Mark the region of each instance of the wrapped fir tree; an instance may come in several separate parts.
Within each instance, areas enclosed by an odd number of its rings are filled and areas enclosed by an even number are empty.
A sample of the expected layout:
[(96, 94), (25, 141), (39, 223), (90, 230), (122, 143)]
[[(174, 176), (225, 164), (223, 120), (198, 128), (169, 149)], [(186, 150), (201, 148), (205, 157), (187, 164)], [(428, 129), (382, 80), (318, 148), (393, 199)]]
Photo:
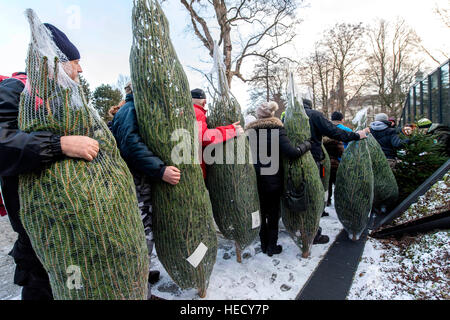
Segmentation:
[(121, 158), (113, 136), (96, 111), (87, 105), (81, 86), (68, 76), (71, 66), (64, 55), (56, 46), (50, 33), (30, 8), (26, 12), (31, 28), (31, 40), (27, 60), (28, 80), (20, 99), (19, 128), (25, 132), (48, 131), (61, 136), (86, 136), (99, 141), (100, 149), (97, 158), (90, 162), (78, 159), (66, 158), (48, 165), (42, 170), (20, 176), (19, 191), (21, 208), (20, 217), (39, 259), (48, 273), (54, 298), (58, 300), (101, 300), (118, 299), (147, 300), (148, 254), (143, 225), (140, 218), (133, 180), (126, 164)]
[[(236, 241), (237, 262), (241, 262), (241, 251), (253, 242), (259, 233), (260, 223), (259, 201), (255, 170), (252, 163), (249, 142), (245, 134), (222, 143), (214, 145), (211, 151), (216, 158), (216, 162), (208, 166), (206, 183), (208, 188), (216, 224), (225, 238)], [(236, 99), (231, 95), (226, 78), (225, 69), (219, 47), (215, 43), (214, 54), (214, 74), (212, 78), (216, 95), (212, 106), (209, 110), (208, 125), (213, 128), (239, 122), (244, 123), (240, 106)]]
[(217, 254), (217, 240), (215, 231), (211, 204), (203, 177), (198, 156), (199, 136), (187, 78), (170, 39), (168, 22), (157, 0), (134, 0), (133, 17), (133, 43), (130, 56), (131, 73), (137, 116), (141, 135), (149, 148), (168, 165), (177, 166), (181, 171), (181, 181), (176, 187), (165, 183), (156, 183), (152, 189), (152, 194), (154, 221), (153, 221), (156, 250), (160, 261), (173, 280), (183, 289), (198, 288), (200, 297), (205, 297), (210, 277)]
[[(318, 232), (321, 215), (324, 209), (324, 189), (320, 177), (318, 168), (311, 153), (310, 151), (294, 162), (283, 158), (285, 191), (288, 187), (288, 181), (292, 181), (293, 187), (297, 193), (302, 194), (305, 200), (306, 205), (303, 211), (295, 211), (290, 209), (283, 200), (281, 206), (282, 220), (288, 232), (302, 251), (304, 258), (309, 257), (311, 248), (314, 238)], [(289, 89), (290, 87), (290, 91), (286, 113), (285, 126), (288, 137), (293, 145), (298, 145), (311, 138), (311, 134), (309, 120), (303, 107), (297, 100), (295, 96), (293, 77), (291, 73)]]
[[(351, 142), (345, 152), (340, 163), (337, 173), (335, 193), (335, 206), (338, 217), (348, 234), (350, 239), (357, 242), (364, 231), (368, 223), (372, 207), (374, 195), (374, 178), (371, 159), (367, 139)], [(367, 116), (367, 108), (358, 113), (352, 123), (359, 125), (357, 130), (361, 130), (366, 128)]]
[(331, 161), (328, 153), (325, 147), (322, 142), (322, 151), (324, 152), (325, 158), (323, 162), (323, 168), (324, 172), (321, 174), (321, 178), (325, 193), (324, 199), (325, 203), (325, 208), (328, 201), (328, 196), (330, 179), (331, 175)]
[(374, 178), (374, 194), (373, 207), (384, 212), (388, 208), (395, 206), (398, 196), (398, 188), (396, 180), (391, 168), (390, 167), (385, 155), (380, 145), (370, 133), (367, 140), (368, 147), (372, 163), (372, 167)]

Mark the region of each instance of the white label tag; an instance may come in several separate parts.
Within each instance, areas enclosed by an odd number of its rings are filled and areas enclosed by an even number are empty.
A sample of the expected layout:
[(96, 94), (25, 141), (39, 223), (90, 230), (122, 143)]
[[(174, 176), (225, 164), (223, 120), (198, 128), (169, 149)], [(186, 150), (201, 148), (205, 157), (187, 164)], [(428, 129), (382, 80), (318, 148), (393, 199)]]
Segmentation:
[(194, 268), (197, 268), (200, 263), (203, 259), (208, 249), (205, 244), (201, 243), (200, 244), (195, 251), (187, 260)]
[(252, 217), (252, 229), (256, 229), (256, 228), (260, 227), (261, 223), (260, 212), (258, 211), (251, 213)]
[(327, 202), (328, 202), (328, 200), (329, 192), (327, 191), (326, 190), (325, 195), (324, 201)]

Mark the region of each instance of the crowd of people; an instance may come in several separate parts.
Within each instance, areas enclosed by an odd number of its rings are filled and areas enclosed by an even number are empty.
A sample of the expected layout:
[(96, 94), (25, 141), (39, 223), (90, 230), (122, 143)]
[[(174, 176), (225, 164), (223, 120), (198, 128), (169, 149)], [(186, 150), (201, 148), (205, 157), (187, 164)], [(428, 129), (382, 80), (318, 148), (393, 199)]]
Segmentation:
[[(18, 128), (18, 119), (20, 95), (26, 84), (26, 73), (16, 73), (10, 78), (3, 77), (0, 82), (0, 167), (2, 201), (0, 205), (0, 214), (6, 210), (13, 229), (19, 236), (10, 254), (16, 263), (14, 283), (22, 287), (22, 300), (48, 300), (53, 298), (48, 275), (35, 253), (19, 216), (20, 205), (18, 189), (18, 176), (22, 174), (42, 170), (46, 165), (67, 158), (83, 159), (91, 162), (97, 157), (100, 147), (98, 142), (88, 137), (80, 136), (60, 136), (51, 132), (37, 132), (25, 133)], [(276, 129), (279, 139), (277, 152), (292, 160), (300, 158), (310, 151), (317, 165), (317, 169), (322, 175), (325, 156), (321, 146), (323, 142), (331, 158), (331, 177), (328, 204), (331, 204), (332, 185), (336, 180), (336, 173), (347, 143), (366, 138), (369, 132), (375, 137), (382, 147), (392, 167), (395, 167), (395, 151), (409, 141), (399, 139), (397, 130), (386, 114), (379, 114), (369, 128), (355, 133), (343, 125), (344, 115), (335, 111), (330, 122), (321, 112), (312, 109), (311, 101), (304, 99), (303, 103), (311, 126), (311, 139), (299, 145), (293, 145), (287, 135), (282, 121), (274, 116), (279, 107), (275, 102), (262, 103), (256, 110), (256, 117), (249, 120), (246, 130), (252, 129), (256, 130), (269, 129), (267, 135), (257, 135), (256, 149), (260, 148), (260, 139), (266, 140), (267, 150), (271, 150), (271, 132)], [(132, 83), (125, 86), (126, 98), (122, 103), (111, 108), (110, 113), (112, 120), (108, 125), (116, 140), (121, 155), (127, 164), (134, 178), (140, 211), (145, 230), (150, 256), (153, 250), (151, 186), (153, 182), (160, 181), (172, 185), (177, 185), (184, 174), (179, 168), (167, 164), (149, 149), (141, 137), (135, 108)], [(278, 224), (280, 217), (280, 200), (283, 190), (283, 180), (282, 167), (273, 175), (261, 175), (261, 168), (271, 165), (262, 162), (257, 151), (258, 158), (255, 165), (262, 218), (260, 236), (262, 252), (270, 256), (282, 253), (282, 248), (278, 243)], [(199, 132), (202, 147), (212, 144), (219, 144), (244, 134), (244, 129), (239, 122), (216, 128), (207, 128), (206, 93), (200, 89), (194, 89), (191, 95), (197, 121), (201, 124)], [(45, 24), (59, 49), (67, 56), (71, 80), (79, 81), (78, 75), (83, 71), (80, 65), (80, 53), (63, 32), (51, 25)], [(151, 295), (151, 285), (158, 281), (159, 271), (149, 269), (149, 298), (159, 299)], [(325, 244), (329, 242), (329, 238), (319, 229), (313, 244)], [(202, 161), (201, 165), (204, 178), (207, 174), (206, 166)]]

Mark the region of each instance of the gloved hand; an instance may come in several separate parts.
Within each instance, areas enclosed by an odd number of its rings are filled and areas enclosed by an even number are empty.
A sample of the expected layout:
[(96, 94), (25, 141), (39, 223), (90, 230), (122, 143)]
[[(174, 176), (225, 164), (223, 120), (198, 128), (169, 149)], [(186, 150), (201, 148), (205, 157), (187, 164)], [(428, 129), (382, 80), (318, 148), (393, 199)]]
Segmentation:
[(297, 150), (298, 150), (303, 154), (311, 150), (312, 146), (312, 144), (310, 140), (306, 140), (301, 144), (298, 146), (297, 145)]

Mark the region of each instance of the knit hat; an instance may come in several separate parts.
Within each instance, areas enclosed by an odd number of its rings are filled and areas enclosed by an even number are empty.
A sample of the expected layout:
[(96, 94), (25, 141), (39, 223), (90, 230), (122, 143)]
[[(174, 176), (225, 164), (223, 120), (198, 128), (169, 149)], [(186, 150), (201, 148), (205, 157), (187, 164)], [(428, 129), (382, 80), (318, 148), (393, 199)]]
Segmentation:
[(388, 121), (388, 115), (384, 113), (379, 113), (381, 114), (377, 114), (375, 117), (375, 121)]
[(204, 91), (201, 89), (195, 89), (191, 91), (192, 100), (193, 99), (206, 99), (206, 95)]
[(51, 24), (45, 23), (45, 27), (51, 32), (53, 40), (61, 52), (66, 56), (69, 61), (78, 60), (80, 59), (80, 54), (78, 50), (62, 31), (61, 31), (57, 28)]
[(276, 102), (270, 101), (272, 102), (265, 102), (258, 107), (256, 111), (257, 118), (260, 119), (274, 117), (275, 113), (279, 108), (278, 104)]
[(333, 121), (342, 121), (344, 118), (343, 114), (341, 112), (335, 111), (337, 112), (333, 112), (331, 119)]

